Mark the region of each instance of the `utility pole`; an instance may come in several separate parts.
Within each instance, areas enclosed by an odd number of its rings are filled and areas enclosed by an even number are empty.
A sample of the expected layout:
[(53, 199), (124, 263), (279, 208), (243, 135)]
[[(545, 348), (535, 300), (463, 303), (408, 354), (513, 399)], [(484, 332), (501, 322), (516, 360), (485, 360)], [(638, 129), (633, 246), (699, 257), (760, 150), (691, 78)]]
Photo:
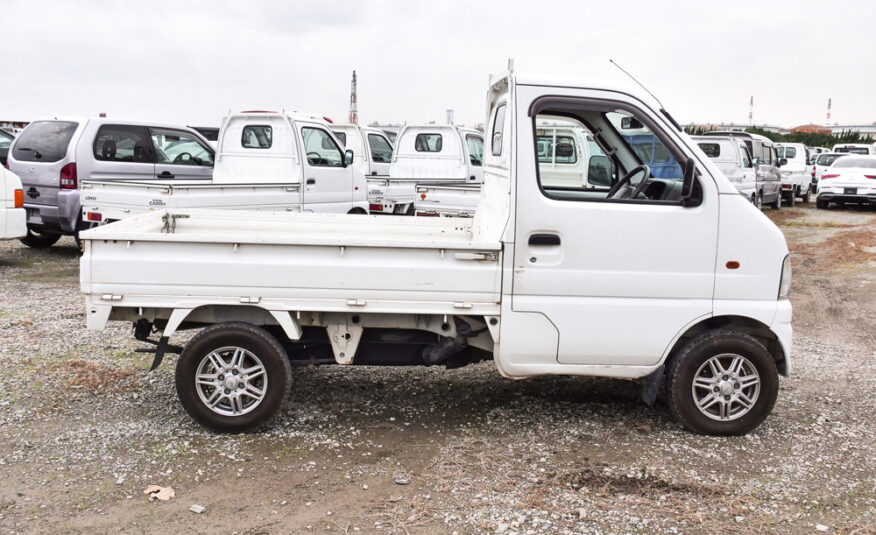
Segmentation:
[(349, 123), (354, 124), (358, 124), (357, 96), (357, 79), (355, 69), (352, 76), (350, 102)]

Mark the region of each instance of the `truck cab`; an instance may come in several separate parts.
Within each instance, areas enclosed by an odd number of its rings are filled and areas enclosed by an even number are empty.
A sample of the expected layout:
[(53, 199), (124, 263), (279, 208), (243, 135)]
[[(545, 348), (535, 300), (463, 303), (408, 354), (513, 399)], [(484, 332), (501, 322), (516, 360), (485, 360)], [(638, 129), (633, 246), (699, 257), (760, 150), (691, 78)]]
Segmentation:
[(337, 138), (344, 144), (345, 148), (353, 151), (353, 165), (358, 167), (360, 172), (367, 177), (388, 177), (393, 151), (393, 146), (385, 132), (377, 128), (363, 127), (353, 124), (332, 124), (331, 129)]

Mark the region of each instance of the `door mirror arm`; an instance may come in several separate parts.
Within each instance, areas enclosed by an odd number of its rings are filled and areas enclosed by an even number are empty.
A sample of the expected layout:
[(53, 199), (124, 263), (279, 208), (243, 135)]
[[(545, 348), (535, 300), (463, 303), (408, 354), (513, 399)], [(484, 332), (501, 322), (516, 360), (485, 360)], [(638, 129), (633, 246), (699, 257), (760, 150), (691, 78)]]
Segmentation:
[(699, 204), (701, 200), (694, 197), (694, 187), (696, 179), (696, 165), (693, 158), (688, 158), (684, 164), (681, 200), (681, 204), (686, 207), (691, 206), (695, 206)]

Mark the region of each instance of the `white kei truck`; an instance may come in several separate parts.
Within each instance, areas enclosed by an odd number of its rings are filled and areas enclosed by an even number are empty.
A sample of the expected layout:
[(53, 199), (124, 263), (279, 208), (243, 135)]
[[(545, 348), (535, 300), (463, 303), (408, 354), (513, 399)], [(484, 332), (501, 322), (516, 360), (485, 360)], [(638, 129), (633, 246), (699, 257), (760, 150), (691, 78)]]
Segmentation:
[(284, 114), (272, 112), (243, 112), (229, 115), (222, 121), (213, 171), (212, 180), (83, 180), (81, 187), (82, 219), (87, 224), (100, 225), (155, 210), (199, 208), (302, 212), (367, 213), (366, 182), (361, 170), (353, 164), (356, 156), (336, 138), (324, 118), (303, 114)]
[(0, 166), (0, 240), (23, 238), (27, 234), (26, 219), (26, 212), (24, 208), (24, 193), (21, 182), (18, 176), (5, 168)]
[[(779, 376), (791, 373), (791, 275), (788, 249), (781, 230), (742, 196), (654, 98), (624, 86), (613, 87), (587, 80), (553, 80), (515, 75), (511, 69), (491, 78), (487, 96), (486, 145), (482, 194), (473, 219), (188, 210), (153, 212), (82, 232), (81, 282), (88, 329), (103, 330), (109, 321), (133, 322), (134, 337), (155, 347), (154, 368), (167, 352), (178, 353), (175, 388), (186, 411), (200, 424), (226, 433), (251, 430), (273, 418), (291, 390), (292, 363), (355, 365), (445, 365), (448, 369), (490, 359), (503, 377), (518, 379), (542, 375), (600, 376), (640, 381), (644, 402), (653, 403), (661, 390), (674, 416), (690, 431), (718, 435), (744, 434), (761, 424), (777, 402)], [(555, 120), (588, 130), (600, 149), (613, 160), (610, 189), (553, 187), (541, 181), (536, 124), (541, 120)], [(635, 117), (680, 164), (680, 176), (656, 178), (613, 125), (619, 117)], [(200, 329), (182, 349), (170, 343), (180, 329)]]
[(354, 124), (331, 124), (331, 130), (346, 148), (353, 151), (353, 164), (363, 176), (384, 178), (388, 177), (393, 151), (393, 146), (385, 132), (377, 128), (365, 127)]
[(451, 186), (481, 184), (483, 172), (481, 160), (483, 148), (483, 137), (480, 132), (454, 125), (405, 125), (397, 136), (388, 177), (368, 177), (368, 191), (369, 209), (372, 214), (414, 214), (418, 186)]

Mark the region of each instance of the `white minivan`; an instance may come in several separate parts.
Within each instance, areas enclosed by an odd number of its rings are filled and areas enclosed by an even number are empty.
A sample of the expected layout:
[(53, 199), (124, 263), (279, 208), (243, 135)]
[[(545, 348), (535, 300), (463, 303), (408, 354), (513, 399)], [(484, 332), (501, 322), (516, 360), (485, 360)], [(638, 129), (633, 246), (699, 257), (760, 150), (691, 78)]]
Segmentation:
[(711, 159), (743, 196), (760, 209), (762, 202), (762, 197), (758, 192), (755, 167), (750, 153), (746, 145), (741, 139), (732, 137), (702, 136), (692, 136), (691, 138), (707, 157)]
[(211, 179), (215, 152), (207, 141), (193, 129), (187, 127), (103, 118), (93, 119), (62, 119), (40, 120), (30, 123), (14, 141), (9, 151), (7, 167), (21, 178), (24, 190), (28, 232), (21, 242), (31, 247), (49, 247), (63, 235), (77, 235), (84, 225), (80, 223), (80, 181), (88, 179), (97, 180)]

